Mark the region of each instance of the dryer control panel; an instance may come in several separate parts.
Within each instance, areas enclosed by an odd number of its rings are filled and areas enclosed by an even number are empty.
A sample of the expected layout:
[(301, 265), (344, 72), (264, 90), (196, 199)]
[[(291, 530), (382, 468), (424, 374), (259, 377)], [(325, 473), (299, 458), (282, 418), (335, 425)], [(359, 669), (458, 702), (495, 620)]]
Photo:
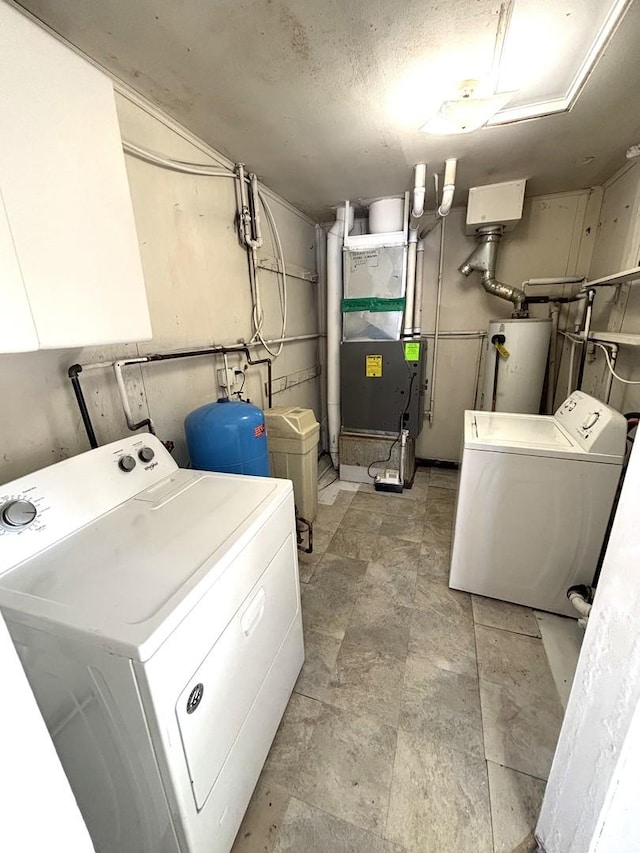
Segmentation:
[(601, 401), (580, 391), (574, 391), (560, 406), (554, 416), (571, 437), (577, 440), (584, 449), (592, 453), (624, 456), (627, 424), (624, 416)]

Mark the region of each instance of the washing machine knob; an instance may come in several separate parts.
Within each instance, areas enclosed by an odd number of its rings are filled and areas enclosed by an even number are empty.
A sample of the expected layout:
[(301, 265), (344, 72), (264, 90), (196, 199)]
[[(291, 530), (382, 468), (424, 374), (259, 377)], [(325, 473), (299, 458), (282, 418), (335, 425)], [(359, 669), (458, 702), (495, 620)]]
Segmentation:
[(7, 503), (0, 509), (0, 516), (4, 524), (11, 528), (22, 528), (26, 527), (34, 521), (38, 511), (32, 502), (25, 500), (15, 500)]
[(127, 473), (133, 470), (136, 466), (136, 462), (134, 458), (130, 455), (125, 455), (120, 458), (118, 464), (121, 470)]
[(144, 463), (148, 463), (152, 461), (155, 455), (154, 451), (151, 447), (145, 446), (138, 451), (138, 456), (140, 460)]
[(588, 430), (592, 428), (596, 424), (600, 417), (600, 412), (594, 412), (587, 416), (587, 417), (582, 425), (582, 430)]

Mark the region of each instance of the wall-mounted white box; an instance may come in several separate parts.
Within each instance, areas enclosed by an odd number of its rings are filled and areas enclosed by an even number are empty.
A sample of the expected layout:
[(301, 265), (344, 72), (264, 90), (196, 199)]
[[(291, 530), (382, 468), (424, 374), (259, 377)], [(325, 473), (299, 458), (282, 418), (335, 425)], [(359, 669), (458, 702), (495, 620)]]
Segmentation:
[(467, 208), (466, 229), (466, 235), (474, 235), (477, 229), (497, 225), (503, 225), (505, 231), (513, 230), (522, 216), (526, 179), (518, 180), (470, 188)]

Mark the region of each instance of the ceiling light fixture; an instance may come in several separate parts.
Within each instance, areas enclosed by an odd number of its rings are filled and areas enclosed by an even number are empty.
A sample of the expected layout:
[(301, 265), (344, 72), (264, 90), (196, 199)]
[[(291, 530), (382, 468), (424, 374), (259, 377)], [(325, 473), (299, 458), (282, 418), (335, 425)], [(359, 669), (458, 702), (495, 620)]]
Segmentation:
[(444, 101), (440, 106), (438, 112), (419, 129), (423, 132), (435, 135), (447, 135), (469, 133), (482, 127), (518, 93), (514, 91), (496, 94), (482, 94), (482, 86), (478, 80), (465, 80), (460, 85), (458, 98)]

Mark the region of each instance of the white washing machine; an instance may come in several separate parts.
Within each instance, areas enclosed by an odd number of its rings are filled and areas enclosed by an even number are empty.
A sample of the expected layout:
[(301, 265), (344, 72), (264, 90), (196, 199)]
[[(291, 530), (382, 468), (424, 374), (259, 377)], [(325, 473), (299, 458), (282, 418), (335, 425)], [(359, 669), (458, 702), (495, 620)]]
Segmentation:
[(471, 411), (465, 412), (464, 442), (450, 575), (450, 587), (559, 614), (576, 615), (565, 595), (571, 585), (592, 583), (622, 467), (626, 442), (626, 421), (623, 416), (600, 401), (576, 390), (552, 416)]
[(180, 470), (158, 440), (148, 434), (104, 446), (0, 487), (0, 607), (98, 853), (221, 853), (229, 851), (303, 662), (303, 647), (293, 495), (290, 481)]

